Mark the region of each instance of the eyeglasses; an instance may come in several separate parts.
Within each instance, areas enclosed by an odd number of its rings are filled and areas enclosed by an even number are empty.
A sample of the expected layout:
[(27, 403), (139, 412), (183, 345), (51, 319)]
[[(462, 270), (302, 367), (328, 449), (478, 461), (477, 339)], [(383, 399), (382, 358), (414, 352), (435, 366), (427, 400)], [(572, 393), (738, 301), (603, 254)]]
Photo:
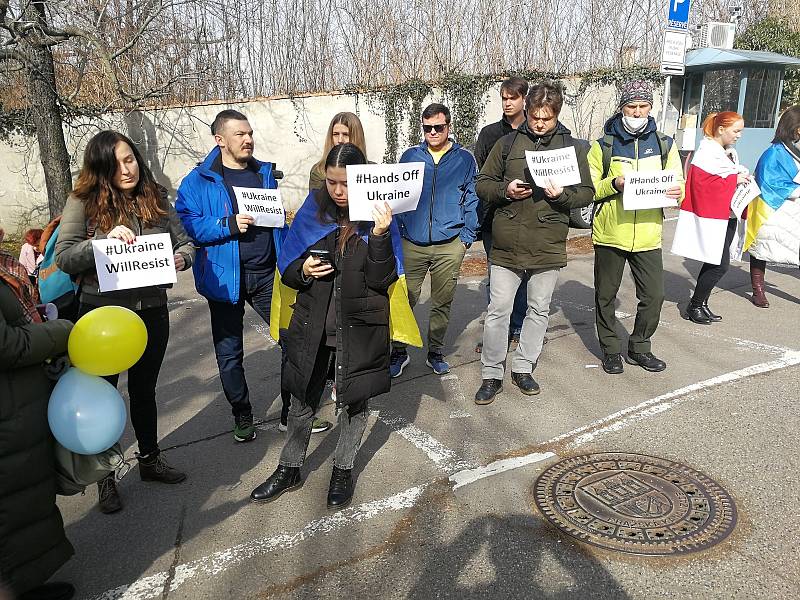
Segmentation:
[(427, 134), (431, 133), (434, 129), (438, 133), (443, 133), (450, 124), (444, 123), (446, 124), (435, 124), (431, 125), (425, 124), (422, 125), (423, 131)]

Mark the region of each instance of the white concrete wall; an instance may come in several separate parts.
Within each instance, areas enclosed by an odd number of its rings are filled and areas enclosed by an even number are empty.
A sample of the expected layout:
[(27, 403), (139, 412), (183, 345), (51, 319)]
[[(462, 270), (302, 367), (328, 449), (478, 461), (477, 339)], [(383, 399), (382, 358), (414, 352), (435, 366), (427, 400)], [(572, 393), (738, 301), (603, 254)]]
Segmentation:
[[(68, 148), (73, 157), (73, 176), (77, 177), (85, 144), (92, 135), (103, 128), (117, 129), (130, 136), (140, 148), (156, 178), (174, 194), (182, 179), (214, 145), (209, 126), (220, 109), (233, 108), (247, 115), (255, 131), (256, 155), (261, 160), (275, 162), (285, 175), (280, 185), (288, 208), (296, 208), (306, 196), (310, 168), (321, 156), (325, 134), (331, 117), (337, 112), (350, 111), (358, 114), (364, 126), (367, 141), (368, 159), (381, 163), (385, 152), (385, 123), (377, 96), (326, 94), (294, 98), (277, 98), (229, 104), (213, 104), (139, 112), (128, 115), (110, 114), (99, 120), (85, 123), (69, 131)], [(15, 143), (0, 142), (0, 225), (13, 232), (20, 222), (21, 215), (33, 206), (46, 204), (43, 178), (35, 141), (17, 139)], [(594, 138), (599, 135), (604, 121), (614, 110), (616, 91), (613, 85), (591, 90), (574, 106), (565, 105), (560, 118), (576, 137)], [(481, 126), (500, 119), (499, 82), (490, 90)], [(401, 152), (408, 142), (408, 119), (399, 126)], [(436, 92), (423, 103), (448, 100)], [(574, 92), (579, 82), (569, 82), (568, 90)], [(23, 223), (21, 227), (32, 226), (38, 223)], [(410, 143), (419, 143), (421, 134)]]

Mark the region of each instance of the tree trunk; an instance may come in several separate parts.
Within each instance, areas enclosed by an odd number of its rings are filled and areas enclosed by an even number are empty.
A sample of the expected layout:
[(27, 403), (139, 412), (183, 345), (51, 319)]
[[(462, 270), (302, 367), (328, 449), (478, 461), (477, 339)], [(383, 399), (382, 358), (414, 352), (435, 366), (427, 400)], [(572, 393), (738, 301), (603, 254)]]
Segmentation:
[[(54, 63), (50, 48), (36, 43), (38, 35), (34, 34), (34, 38), (26, 41), (25, 53), (29, 58), (31, 63), (26, 70), (31, 115), (36, 131), (41, 163), (44, 171), (50, 218), (59, 215), (72, 189), (72, 181), (70, 167), (70, 157), (67, 150), (57, 96)], [(26, 8), (26, 19), (45, 25), (46, 13), (43, 2), (34, 2)]]

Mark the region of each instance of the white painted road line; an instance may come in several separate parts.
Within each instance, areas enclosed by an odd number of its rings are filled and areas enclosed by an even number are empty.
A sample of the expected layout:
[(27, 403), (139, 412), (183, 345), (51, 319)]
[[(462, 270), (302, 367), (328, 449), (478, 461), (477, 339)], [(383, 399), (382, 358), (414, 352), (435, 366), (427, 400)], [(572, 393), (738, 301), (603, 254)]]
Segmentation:
[(556, 456), (553, 452), (548, 452), (544, 453), (533, 453), (521, 457), (499, 460), (479, 468), (461, 471), (452, 475), (449, 479), (454, 485), (452, 489), (454, 490), (484, 478), (521, 467), (552, 458)]
[[(300, 530), (292, 533), (282, 533), (274, 536), (252, 540), (176, 567), (169, 589), (171, 593), (186, 583), (202, 575), (215, 576), (224, 571), (247, 560), (276, 551), (289, 549), (304, 541), (322, 534), (327, 534), (371, 519), (386, 512), (402, 510), (414, 506), (425, 488), (425, 485), (413, 487), (392, 496), (359, 505), (312, 521)], [(120, 586), (96, 596), (93, 600), (144, 600), (162, 596), (165, 586), (169, 580), (169, 572), (159, 572), (136, 581), (132, 584)]]
[[(800, 351), (788, 351), (779, 359), (743, 368), (674, 390), (613, 414), (553, 439), (554, 444), (572, 437), (576, 438), (568, 446), (574, 448), (586, 444), (607, 433), (622, 430), (635, 423), (649, 417), (671, 409), (689, 399), (693, 393), (756, 375), (782, 369), (800, 364)], [(605, 422), (609, 425), (602, 426)]]
[(475, 466), (460, 459), (456, 453), (445, 446), (426, 432), (401, 417), (379, 412), (378, 417), (380, 421), (392, 428), (398, 434), (420, 450), (445, 473), (450, 474), (460, 470)]

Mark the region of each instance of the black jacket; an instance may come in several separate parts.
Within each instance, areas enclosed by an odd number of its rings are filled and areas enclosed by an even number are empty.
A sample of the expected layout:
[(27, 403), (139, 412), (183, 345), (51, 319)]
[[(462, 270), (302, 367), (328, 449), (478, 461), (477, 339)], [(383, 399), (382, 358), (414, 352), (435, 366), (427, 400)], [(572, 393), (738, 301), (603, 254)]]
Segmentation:
[[(514, 130), (504, 114), (500, 121), (493, 123), (482, 128), (477, 139), (474, 150), (474, 154), (478, 167), (478, 171), (482, 168), (489, 154), (497, 141)], [(478, 209), (479, 228), (481, 232), (487, 231), (491, 232), (492, 221), (496, 207), (485, 202), (481, 197)]]
[[(336, 377), (337, 407), (356, 404), (390, 390), (389, 360), (390, 348), (388, 287), (398, 279), (390, 233), (382, 236), (370, 235), (368, 244), (357, 235), (349, 241), (344, 257), (337, 257), (335, 273), (324, 278), (308, 280), (303, 276), (302, 267), (308, 252), (290, 264), (282, 275), (283, 284), (298, 290), (294, 311), (287, 331), (281, 333), (286, 353), (282, 374), (282, 387), (303, 402), (313, 405), (318, 404), (317, 390), (322, 391), (318, 377), (324, 378), (327, 370), (316, 365), (318, 352), (325, 335), (325, 324), (328, 307), (333, 291), (337, 318), (337, 354)], [(328, 249), (335, 256), (336, 231), (312, 245), (312, 249)]]
[(56, 477), (53, 438), (48, 424), (47, 410), (53, 382), (48, 379), (43, 366), (45, 359), (64, 353), (72, 324), (61, 319), (42, 323), (27, 323), (24, 317), (22, 305), (5, 282), (0, 278), (0, 581), (10, 586), (13, 593), (21, 594), (43, 583), (71, 557), (73, 549), (65, 535), (62, 518), (56, 503)]
[[(550, 269), (563, 267), (567, 264), (566, 249), (570, 209), (587, 206), (593, 201), (594, 192), (587, 160), (587, 147), (582, 141), (573, 139), (570, 132), (560, 121), (554, 130), (541, 137), (530, 131), (524, 122), (516, 132), (508, 135), (495, 144), (476, 181), (476, 189), (479, 196), (496, 208), (492, 230), (492, 248), (489, 260), (494, 264), (512, 269)], [(561, 195), (554, 199), (546, 198), (543, 189), (536, 186), (528, 168), (525, 152), (562, 149), (574, 145), (581, 177), (580, 184), (565, 187)], [(532, 184), (533, 195), (523, 200), (512, 201), (506, 197), (507, 186), (514, 178)], [(503, 161), (503, 145), (508, 148), (508, 154)]]

